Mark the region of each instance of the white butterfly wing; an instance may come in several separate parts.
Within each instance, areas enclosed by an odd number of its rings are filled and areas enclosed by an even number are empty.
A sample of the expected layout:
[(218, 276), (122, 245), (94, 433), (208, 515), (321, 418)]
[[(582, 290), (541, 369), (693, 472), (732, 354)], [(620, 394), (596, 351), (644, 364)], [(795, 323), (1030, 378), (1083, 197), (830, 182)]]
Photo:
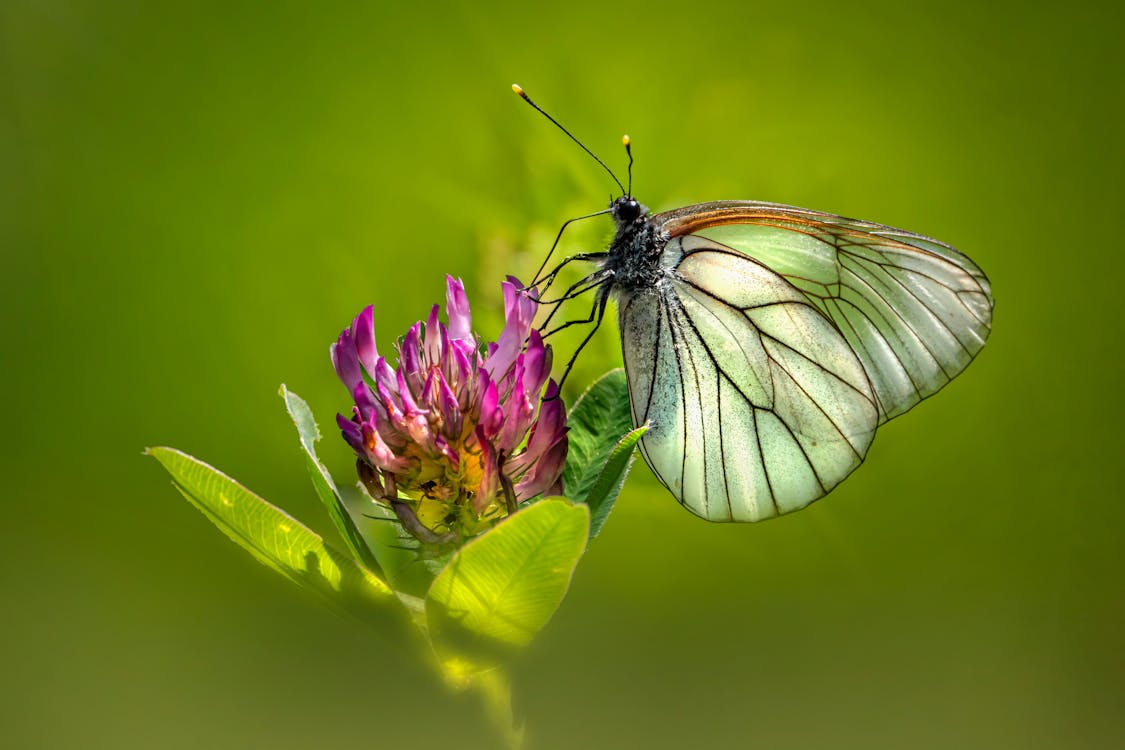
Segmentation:
[(641, 443), (643, 456), (663, 483), (691, 512), (713, 521), (755, 521), (796, 510), (826, 494), (861, 463), (880, 419), (871, 383), (858, 357), (838, 330), (804, 294), (760, 262), (703, 238), (691, 236), (671, 240), (665, 250), (665, 263), (676, 268), (658, 287), (621, 298), (619, 320), (635, 424), (652, 424)]
[(700, 235), (726, 246), (726, 251), (755, 258), (785, 278), (836, 326), (861, 362), (873, 386), (883, 422), (904, 412), (941, 388), (965, 368), (985, 344), (991, 329), (993, 302), (988, 278), (966, 255), (936, 240), (885, 226), (782, 205), (752, 202), (723, 201), (680, 208), (651, 218), (671, 237)]

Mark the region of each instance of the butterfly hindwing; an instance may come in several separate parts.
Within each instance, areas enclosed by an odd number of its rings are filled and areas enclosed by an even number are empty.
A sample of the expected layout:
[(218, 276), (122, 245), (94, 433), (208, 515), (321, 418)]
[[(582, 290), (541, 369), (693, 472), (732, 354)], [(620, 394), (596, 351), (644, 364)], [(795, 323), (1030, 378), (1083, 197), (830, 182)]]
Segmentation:
[(619, 316), (635, 424), (652, 424), (641, 443), (642, 453), (659, 478), (691, 512), (714, 521), (754, 521), (799, 509), (828, 492), (861, 463), (880, 419), (868, 377), (847, 342), (825, 316), (787, 281), (757, 261), (700, 237), (671, 240), (664, 253), (676, 268), (659, 286), (623, 298)]

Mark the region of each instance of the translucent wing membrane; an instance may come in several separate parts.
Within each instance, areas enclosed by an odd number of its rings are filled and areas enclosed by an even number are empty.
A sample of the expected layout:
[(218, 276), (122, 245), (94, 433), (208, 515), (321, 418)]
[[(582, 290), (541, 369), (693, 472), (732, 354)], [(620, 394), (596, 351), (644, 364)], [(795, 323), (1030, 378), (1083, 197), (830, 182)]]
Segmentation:
[(634, 421), (653, 425), (641, 442), (642, 453), (659, 478), (691, 512), (713, 521), (755, 521), (801, 508), (827, 493), (861, 463), (880, 419), (869, 377), (848, 342), (806, 295), (761, 263), (702, 237), (687, 237), (670, 241), (664, 257), (677, 262), (676, 272), (656, 287), (623, 299), (619, 315)]
[(685, 252), (730, 253), (732, 258), (749, 257), (761, 262), (802, 293), (803, 298), (831, 321), (857, 357), (871, 382), (882, 422), (899, 415), (941, 388), (966, 367), (984, 345), (990, 332), (993, 302), (987, 277), (968, 257), (939, 241), (880, 225), (776, 204), (726, 201), (685, 207), (651, 218), (669, 237), (705, 237), (721, 245), (693, 249), (685, 242)]

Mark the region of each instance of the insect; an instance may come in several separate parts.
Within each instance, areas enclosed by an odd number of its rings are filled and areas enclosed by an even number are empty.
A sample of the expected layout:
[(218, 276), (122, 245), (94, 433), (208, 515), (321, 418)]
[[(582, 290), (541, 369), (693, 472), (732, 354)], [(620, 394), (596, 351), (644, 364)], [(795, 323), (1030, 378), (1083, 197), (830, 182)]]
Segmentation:
[(941, 389), (973, 360), (989, 337), (994, 303), (988, 278), (972, 260), (944, 242), (890, 227), (785, 205), (750, 201), (715, 201), (652, 214), (631, 195), (632, 153), (628, 136), (623, 139), (629, 158), (629, 186), (625, 188), (606, 165), (515, 85), (513, 89), (589, 153), (616, 180), (622, 194), (596, 215), (610, 214), (617, 230), (606, 252), (571, 256), (542, 279), (549, 285), (563, 266), (574, 260), (595, 261), (597, 269), (562, 295), (559, 301), (595, 291), (589, 319), (563, 324), (594, 323), (579, 352), (601, 323), (609, 300), (615, 298), (634, 426), (651, 425), (640, 442), (642, 455), (657, 477), (688, 511), (711, 521), (756, 521), (798, 510), (828, 493), (861, 464), (879, 426)]

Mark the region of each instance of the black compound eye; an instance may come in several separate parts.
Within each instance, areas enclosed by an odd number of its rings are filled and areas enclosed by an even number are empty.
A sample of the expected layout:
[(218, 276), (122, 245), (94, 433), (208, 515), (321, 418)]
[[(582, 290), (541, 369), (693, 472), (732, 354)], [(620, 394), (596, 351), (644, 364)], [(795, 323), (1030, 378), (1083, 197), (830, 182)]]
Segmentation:
[(623, 220), (630, 221), (638, 217), (640, 213), (640, 205), (635, 199), (621, 199), (618, 205), (618, 216)]

